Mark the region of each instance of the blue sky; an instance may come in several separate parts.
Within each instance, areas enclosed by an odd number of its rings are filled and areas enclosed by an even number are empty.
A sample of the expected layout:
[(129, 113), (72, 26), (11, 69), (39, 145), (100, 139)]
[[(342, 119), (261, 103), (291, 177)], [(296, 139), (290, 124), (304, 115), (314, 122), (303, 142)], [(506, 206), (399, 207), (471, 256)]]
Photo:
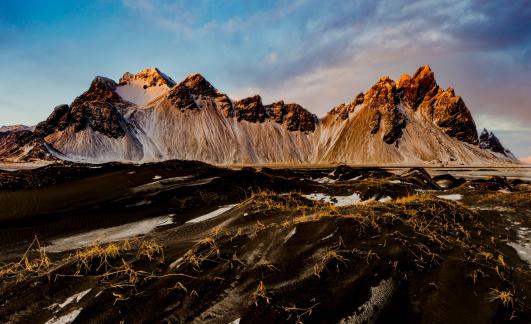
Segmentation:
[(117, 80), (125, 71), (136, 72), (146, 67), (156, 66), (177, 81), (194, 72), (200, 72), (219, 89), (235, 99), (258, 93), (268, 102), (281, 99), (299, 103), (320, 116), (336, 104), (350, 100), (358, 93), (366, 90), (382, 75), (386, 74), (397, 80), (402, 73), (412, 74), (419, 65), (430, 64), (441, 87), (453, 86), (463, 98), (474, 115), (478, 128), (486, 127), (494, 131), (510, 149), (520, 157), (531, 156), (531, 7), (530, 0), (497, 1), (481, 0), (474, 1), (334, 0), (324, 2), (315, 0), (239, 1), (173, 1), (157, 0), (27, 1), (7, 0), (0, 3), (0, 125), (33, 124), (46, 118), (55, 105), (70, 102), (85, 90), (97, 74)]

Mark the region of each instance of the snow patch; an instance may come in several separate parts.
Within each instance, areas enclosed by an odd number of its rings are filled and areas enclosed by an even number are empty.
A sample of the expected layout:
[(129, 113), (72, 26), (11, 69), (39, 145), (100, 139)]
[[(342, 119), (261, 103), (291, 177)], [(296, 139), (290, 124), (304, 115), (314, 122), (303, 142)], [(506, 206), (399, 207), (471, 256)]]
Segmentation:
[(392, 277), (388, 279), (383, 280), (375, 287), (371, 287), (370, 292), (370, 298), (363, 305), (359, 306), (356, 313), (339, 321), (340, 324), (369, 323), (375, 323), (380, 313), (391, 300), (395, 287)]
[(359, 193), (354, 193), (348, 196), (332, 196), (322, 193), (314, 193), (307, 195), (303, 195), (305, 198), (316, 201), (320, 201), (333, 204), (336, 206), (340, 207), (344, 206), (353, 205), (362, 201)]
[(437, 195), (437, 197), (443, 199), (448, 200), (457, 201), (462, 199), (462, 195), (460, 194), (449, 194), (447, 195)]
[(53, 312), (57, 312), (61, 309), (75, 301), (77, 303), (86, 295), (91, 291), (91, 287), (89, 289), (73, 295), (67, 298), (63, 303), (59, 304), (55, 303), (49, 306), (48, 309), (51, 310), (57, 309)]
[(323, 178), (311, 179), (314, 181), (322, 184), (335, 183), (337, 180), (332, 179), (328, 177), (321, 177)]
[[(515, 249), (519, 257), (524, 261), (529, 264), (529, 267), (531, 267), (531, 230), (527, 227), (518, 227), (517, 230), (517, 242), (508, 242), (507, 244)], [(521, 224), (517, 222), (513, 222), (513, 224), (517, 225)]]
[(82, 310), (82, 308), (78, 308), (73, 310), (69, 313), (62, 316), (58, 317), (55, 316), (48, 320), (45, 324), (67, 324), (71, 323), (75, 320)]
[(216, 217), (233, 208), (237, 204), (231, 204), (233, 205), (228, 205), (220, 208), (207, 214), (201, 216), (188, 221), (185, 223), (197, 223)]
[(95, 244), (103, 244), (118, 241), (148, 233), (160, 226), (171, 224), (174, 223), (170, 215), (166, 215), (117, 226), (94, 230), (87, 232), (53, 240), (50, 245), (43, 248), (48, 252), (61, 252), (86, 247)]
[(178, 268), (179, 267), (181, 262), (183, 259), (183, 257), (180, 257), (169, 265), (169, 268), (173, 270)]
[(139, 107), (144, 106), (151, 101), (164, 94), (167, 93), (170, 88), (166, 85), (162, 84), (151, 86), (144, 80), (140, 79), (132, 79), (126, 84), (118, 86), (115, 92), (123, 99), (139, 106)]
[(285, 243), (296, 233), (296, 227), (294, 227), (287, 235), (284, 240), (284, 244)]

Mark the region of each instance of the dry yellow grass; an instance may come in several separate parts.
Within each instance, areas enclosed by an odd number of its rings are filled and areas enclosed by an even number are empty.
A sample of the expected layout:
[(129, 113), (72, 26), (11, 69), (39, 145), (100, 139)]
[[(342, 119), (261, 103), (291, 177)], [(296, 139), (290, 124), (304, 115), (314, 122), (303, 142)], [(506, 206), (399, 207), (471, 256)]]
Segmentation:
[(267, 296), (267, 291), (265, 285), (263, 281), (260, 281), (256, 289), (251, 296), (252, 303), (256, 306), (258, 306), (261, 301), (263, 301), (269, 304), (271, 300), (271, 298)]
[(327, 270), (327, 266), (331, 263), (335, 261), (336, 265), (336, 269), (339, 273), (340, 269), (339, 267), (342, 263), (345, 267), (349, 259), (347, 259), (340, 254), (337, 250), (331, 250), (326, 252), (323, 256), (321, 260), (314, 265), (314, 273), (319, 279), (320, 277), (322, 272), (326, 270)]
[[(14, 262), (8, 263), (0, 267), (0, 279), (16, 279), (17, 282), (24, 280), (27, 276), (36, 275), (40, 275), (48, 273), (54, 264), (48, 256), (44, 248), (41, 245), (36, 235), (21, 258), (18, 262)], [(31, 258), (30, 253), (36, 250), (37, 256)]]
[(497, 289), (491, 289), (490, 296), (491, 294), (490, 301), (500, 301), (505, 307), (514, 306), (514, 296), (512, 292), (508, 291), (501, 291)]

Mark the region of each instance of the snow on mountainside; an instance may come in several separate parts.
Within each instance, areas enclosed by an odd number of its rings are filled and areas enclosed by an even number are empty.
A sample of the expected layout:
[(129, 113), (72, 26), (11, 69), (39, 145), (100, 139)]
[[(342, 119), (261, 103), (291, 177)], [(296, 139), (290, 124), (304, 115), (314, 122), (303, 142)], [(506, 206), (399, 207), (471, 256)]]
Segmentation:
[(142, 106), (165, 93), (176, 84), (172, 79), (161, 72), (156, 68), (152, 68), (150, 69), (146, 69), (135, 75), (128, 72), (127, 71), (119, 81), (119, 84), (116, 89), (116, 93), (123, 99), (137, 105)]
[(218, 164), (257, 163), (381, 163), (408, 164), (415, 163), (474, 164), (481, 165), (518, 162), (513, 156), (480, 146), (473, 119), (463, 100), (451, 88), (444, 90), (440, 89), (430, 68), (424, 65), (411, 77), (404, 74), (397, 83), (384, 76), (366, 93), (358, 95), (352, 102), (335, 107), (321, 120), (297, 104), (285, 104), (282, 100), (266, 106), (259, 95), (235, 101), (216, 89), (198, 73), (190, 75), (178, 84), (157, 69), (147, 69), (135, 74), (125, 73), (118, 83), (103, 77), (96, 77), (88, 90), (68, 105), (57, 106), (47, 120), (38, 124), (33, 131), (27, 130), (20, 134), (0, 137), (0, 152), (4, 160), (19, 161), (52, 158), (97, 163), (112, 161), (129, 161), (142, 162), (178, 159), (198, 160)]

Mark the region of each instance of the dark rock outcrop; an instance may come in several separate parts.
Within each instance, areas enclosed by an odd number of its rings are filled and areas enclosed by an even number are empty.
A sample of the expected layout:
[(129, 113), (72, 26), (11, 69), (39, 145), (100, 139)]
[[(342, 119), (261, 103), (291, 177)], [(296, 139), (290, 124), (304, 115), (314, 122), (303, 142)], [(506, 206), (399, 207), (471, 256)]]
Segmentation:
[(437, 190), (441, 190), (440, 186), (431, 177), (427, 171), (423, 168), (419, 167), (415, 167), (410, 169), (401, 175), (401, 177), (405, 182), (412, 183), (424, 189)]
[(375, 134), (382, 130), (383, 134), (382, 138), (385, 143), (389, 144), (393, 144), (400, 138), (407, 123), (407, 117), (400, 111), (399, 104), (400, 100), (396, 90), (396, 85), (389, 77), (384, 76), (364, 95), (364, 103), (367, 107), (375, 112), (375, 116), (371, 121), (371, 133)]
[(54, 159), (45, 147), (42, 140), (35, 135), (30, 129), (13, 129), (0, 132), (0, 156), (4, 160), (14, 160), (20, 162), (27, 162), (35, 160), (49, 160)]
[(235, 102), (234, 106), (235, 112), (235, 116), (238, 121), (243, 121), (242, 120), (255, 123), (258, 122), (264, 122), (267, 117), (268, 117), (266, 109), (262, 103), (261, 97), (258, 95), (256, 95), (251, 97), (245, 98)]
[(348, 118), (350, 113), (354, 112), (355, 111), (357, 107), (362, 105), (364, 101), (364, 94), (360, 92), (353, 101), (347, 104), (343, 103), (333, 108), (330, 112), (330, 114), (337, 116), (337, 118), (343, 119), (344, 120)]
[(433, 181), (435, 181), (443, 190), (452, 189), (461, 185), (467, 181), (463, 178), (456, 178), (450, 174), (440, 174), (442, 175), (437, 175), (433, 177)]
[(402, 94), (402, 100), (408, 107), (414, 110), (418, 110), (430, 121), (439, 127), (448, 135), (464, 142), (475, 144), (479, 143), (475, 124), (470, 112), (460, 96), (456, 96), (454, 91), (451, 87), (443, 91), (437, 84), (432, 71), (428, 65), (419, 68), (413, 76), (403, 75), (397, 83), (397, 87)]
[(405, 103), (415, 111), (423, 101), (433, 98), (437, 93), (439, 89), (434, 77), (434, 74), (428, 65), (426, 65), (419, 68), (412, 77), (406, 74), (402, 75), (397, 83), (397, 87), (403, 90), (403, 96), (402, 98)]
[(183, 80), (180, 84), (186, 86), (190, 91), (194, 95), (198, 97), (200, 96), (211, 97), (215, 97), (219, 92), (200, 74), (196, 73), (191, 75), (190, 75)]
[(167, 98), (172, 105), (177, 108), (181, 110), (188, 110), (199, 109), (195, 101), (192, 93), (188, 87), (181, 83), (171, 89), (167, 96)]
[(202, 75), (196, 73), (191, 75), (190, 75), (177, 85), (171, 89), (167, 96), (172, 105), (182, 110), (188, 109), (192, 110), (201, 108), (196, 101), (204, 99), (208, 100), (210, 99), (214, 100), (225, 117), (234, 117), (234, 109), (231, 99), (225, 94), (221, 93), (210, 84)]
[(101, 77), (96, 77), (87, 91), (75, 99), (71, 106), (65, 105), (61, 105), (56, 107), (47, 120), (38, 124), (35, 129), (35, 135), (39, 137), (44, 137), (57, 130), (62, 131), (69, 127), (73, 127), (75, 132), (82, 131), (88, 127), (103, 134), (112, 138), (124, 137), (126, 124), (118, 108), (122, 108), (126, 107), (130, 104), (122, 100), (120, 96), (115, 92), (117, 84), (113, 81), (109, 79)]
[(293, 131), (314, 132), (317, 121), (316, 116), (312, 114), (301, 106), (294, 103), (286, 104), (282, 101), (280, 101), (269, 105), (265, 106), (268, 117), (277, 123), (285, 125), (289, 131)]
[(318, 121), (316, 116), (299, 105), (294, 103), (286, 104), (282, 101), (279, 101), (269, 105), (263, 105), (260, 95), (256, 95), (237, 101), (234, 105), (235, 112), (234, 116), (240, 121), (243, 120), (251, 122), (263, 122), (267, 120), (271, 120), (279, 124), (285, 125), (288, 130), (293, 131), (311, 132), (315, 130), (315, 127)]
[(500, 141), (493, 133), (488, 131), (487, 129), (483, 129), (483, 130), (479, 138), (480, 141), (479, 144), (482, 149), (487, 149), (493, 152), (499, 153), (505, 156), (510, 157), (514, 157), (514, 155), (508, 150), (504, 148)]

